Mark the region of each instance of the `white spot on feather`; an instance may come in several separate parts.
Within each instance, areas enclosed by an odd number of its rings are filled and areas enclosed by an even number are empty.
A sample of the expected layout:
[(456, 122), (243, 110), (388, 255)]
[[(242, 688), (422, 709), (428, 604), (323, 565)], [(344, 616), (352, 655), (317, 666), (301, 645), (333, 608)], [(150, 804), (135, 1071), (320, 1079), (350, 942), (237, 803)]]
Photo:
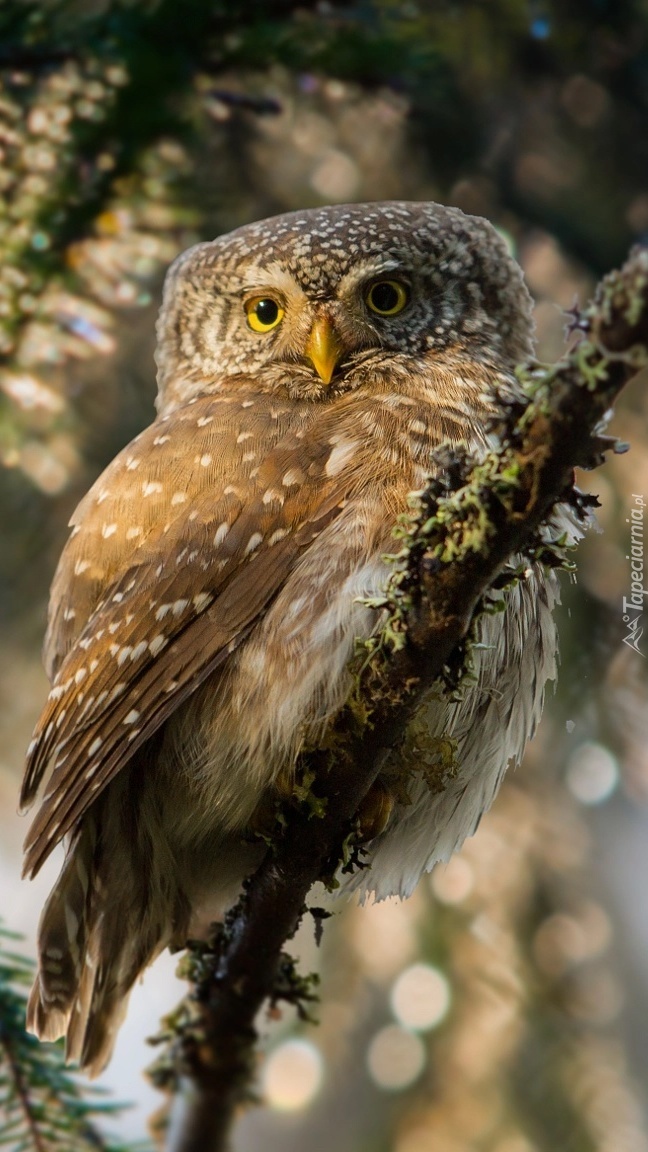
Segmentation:
[(67, 903), (64, 908), (66, 927), (69, 942), (71, 942), (76, 940), (78, 934), (79, 924), (79, 920), (71, 907)]
[(81, 559), (76, 562), (74, 570), (74, 575), (80, 575), (88, 569), (91, 565), (91, 561), (85, 559)]
[(302, 470), (298, 468), (290, 468), (284, 475), (282, 479), (282, 484), (285, 486), (292, 486), (301, 484), (305, 481), (305, 476)]
[(142, 484), (142, 491), (144, 498), (154, 494), (163, 492), (163, 485), (157, 481), (147, 481)]
[(102, 537), (107, 539), (111, 536), (116, 533), (117, 529), (117, 524), (113, 522), (109, 524), (104, 523), (101, 531)]
[(214, 546), (218, 547), (224, 540), (230, 529), (230, 525), (226, 522), (222, 522), (219, 526), (214, 536), (213, 540)]
[(88, 749), (88, 755), (91, 756), (95, 755), (96, 751), (97, 753), (101, 747), (103, 742), (102, 738), (97, 737), (92, 743)]
[(137, 722), (140, 716), (140, 712), (136, 709), (132, 709), (125, 717), (123, 721), (123, 725), (129, 726)]
[(149, 649), (152, 655), (154, 656), (166, 646), (168, 642), (167, 638), (163, 634), (159, 634), (151, 640), (149, 644)]
[(330, 477), (337, 475), (352, 458), (358, 445), (358, 440), (347, 441), (341, 440), (333, 449), (328, 459), (325, 469), (326, 475)]
[(251, 536), (244, 551), (244, 555), (250, 554), (256, 550), (259, 547), (263, 540), (263, 535), (257, 532)]

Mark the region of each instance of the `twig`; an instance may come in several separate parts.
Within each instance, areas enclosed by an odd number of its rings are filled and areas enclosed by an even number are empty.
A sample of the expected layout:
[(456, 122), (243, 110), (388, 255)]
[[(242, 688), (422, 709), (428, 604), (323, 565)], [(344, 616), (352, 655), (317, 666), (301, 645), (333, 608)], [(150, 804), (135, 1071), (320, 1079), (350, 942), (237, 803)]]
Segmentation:
[(249, 93), (237, 92), (225, 89), (214, 88), (209, 91), (209, 96), (219, 103), (235, 110), (250, 111), (259, 115), (279, 115), (283, 110), (281, 103), (276, 98), (265, 96), (256, 96)]
[(33, 1152), (47, 1152), (47, 1146), (35, 1118), (31, 1104), (30, 1096), (26, 1082), (24, 1071), (15, 1055), (10, 1037), (6, 1033), (2, 1021), (0, 1021), (0, 1047), (4, 1052), (4, 1058), (14, 1084), (14, 1094), (25, 1120), (25, 1126), (30, 1138)]
[(573, 468), (597, 466), (615, 442), (598, 431), (621, 388), (648, 360), (648, 250), (635, 250), (621, 270), (603, 279), (594, 300), (578, 319), (583, 338), (556, 367), (519, 370), (529, 402), (511, 406), (498, 429), (500, 448), (478, 464), (461, 452), (442, 449), (435, 463), (442, 473), (428, 483), (404, 537), (400, 563), (384, 602), (389, 612), (388, 623), (352, 698), (337, 715), (321, 748), (303, 754), (297, 767), (302, 780), (315, 782), (310, 802), (283, 812), (283, 827), (210, 950), (202, 948), (194, 975), (193, 1018), (176, 1029), (175, 1049), (183, 1075), (194, 1083), (182, 1123), (171, 1138), (171, 1152), (223, 1152), (236, 1106), (245, 1099), (253, 1067), (255, 1038), (254, 1020), (265, 999), (287, 995), (276, 985), (283, 945), (292, 936), (304, 912), (307, 894), (315, 881), (333, 874), (354, 831), (354, 818), (389, 751), (399, 743), (423, 690), (439, 677), (456, 683), (466, 656), (463, 647), (476, 611), (509, 559), (518, 553), (545, 563), (560, 563), (561, 541), (548, 542), (537, 533), (558, 501), (568, 501), (581, 510), (585, 502), (573, 487)]

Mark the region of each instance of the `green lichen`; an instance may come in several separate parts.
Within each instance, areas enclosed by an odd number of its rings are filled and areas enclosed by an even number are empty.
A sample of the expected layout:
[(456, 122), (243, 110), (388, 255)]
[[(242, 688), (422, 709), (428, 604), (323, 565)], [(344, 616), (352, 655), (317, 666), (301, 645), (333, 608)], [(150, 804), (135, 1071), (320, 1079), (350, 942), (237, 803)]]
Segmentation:
[[(634, 327), (638, 325), (646, 308), (646, 290), (648, 287), (648, 273), (640, 273), (636, 275), (634, 286), (634, 291), (631, 295), (626, 309), (624, 313), (624, 318), (630, 327)], [(648, 360), (648, 349), (643, 347), (644, 360)]]
[(442, 792), (458, 770), (457, 741), (446, 734), (434, 735), (430, 730), (424, 706), (408, 724), (403, 742), (393, 755), (385, 778), (392, 790), (399, 788), (398, 801), (402, 804), (411, 802), (407, 786), (418, 776), (424, 780), (430, 792), (434, 794)]
[(591, 341), (583, 340), (578, 343), (573, 354), (576, 370), (581, 378), (580, 385), (586, 387), (588, 391), (593, 392), (597, 391), (599, 384), (604, 382), (607, 378), (609, 369), (609, 358), (601, 353)]
[(317, 990), (320, 983), (320, 976), (313, 972), (303, 977), (298, 971), (295, 959), (285, 952), (281, 952), (270, 1000), (271, 1008), (275, 1008), (282, 1001), (294, 1007), (301, 1021), (317, 1025), (319, 1022), (313, 1011), (313, 1006), (319, 1003), (319, 994)]
[(312, 786), (316, 780), (316, 772), (310, 768), (303, 772), (300, 778), (295, 779), (292, 789), (292, 798), (307, 811), (309, 816), (321, 818), (325, 815), (328, 803), (327, 799), (319, 796), (312, 790)]

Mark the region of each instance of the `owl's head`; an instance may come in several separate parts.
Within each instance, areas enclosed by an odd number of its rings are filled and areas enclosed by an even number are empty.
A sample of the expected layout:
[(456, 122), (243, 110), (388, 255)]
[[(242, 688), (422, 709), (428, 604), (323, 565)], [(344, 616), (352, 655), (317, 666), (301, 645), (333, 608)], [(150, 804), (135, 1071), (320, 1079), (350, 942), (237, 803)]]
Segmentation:
[(168, 272), (158, 327), (158, 405), (163, 411), (232, 377), (253, 378), (257, 387), (301, 398), (317, 399), (354, 388), (372, 377), (415, 368), (418, 372), (443, 364), (480, 363), (506, 371), (531, 352), (531, 302), (519, 269), (496, 230), (486, 221), (434, 203), (387, 202), (326, 207), (294, 212), (247, 225), (212, 242), (198, 244), (179, 257)]

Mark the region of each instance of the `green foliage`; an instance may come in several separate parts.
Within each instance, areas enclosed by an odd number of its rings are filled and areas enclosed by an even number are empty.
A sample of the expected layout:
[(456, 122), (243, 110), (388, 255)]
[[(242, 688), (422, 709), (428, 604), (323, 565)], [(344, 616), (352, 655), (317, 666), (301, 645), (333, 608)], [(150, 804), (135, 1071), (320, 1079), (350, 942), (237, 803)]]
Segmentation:
[[(129, 1147), (104, 1135), (96, 1123), (120, 1111), (119, 1105), (97, 1099), (98, 1091), (88, 1092), (65, 1068), (62, 1044), (44, 1044), (25, 1032), (26, 990), (34, 977), (33, 965), (13, 948), (20, 938), (0, 926), (0, 1146), (16, 1152), (134, 1152), (134, 1146)], [(139, 1152), (146, 1152), (145, 1145), (139, 1144)]]

